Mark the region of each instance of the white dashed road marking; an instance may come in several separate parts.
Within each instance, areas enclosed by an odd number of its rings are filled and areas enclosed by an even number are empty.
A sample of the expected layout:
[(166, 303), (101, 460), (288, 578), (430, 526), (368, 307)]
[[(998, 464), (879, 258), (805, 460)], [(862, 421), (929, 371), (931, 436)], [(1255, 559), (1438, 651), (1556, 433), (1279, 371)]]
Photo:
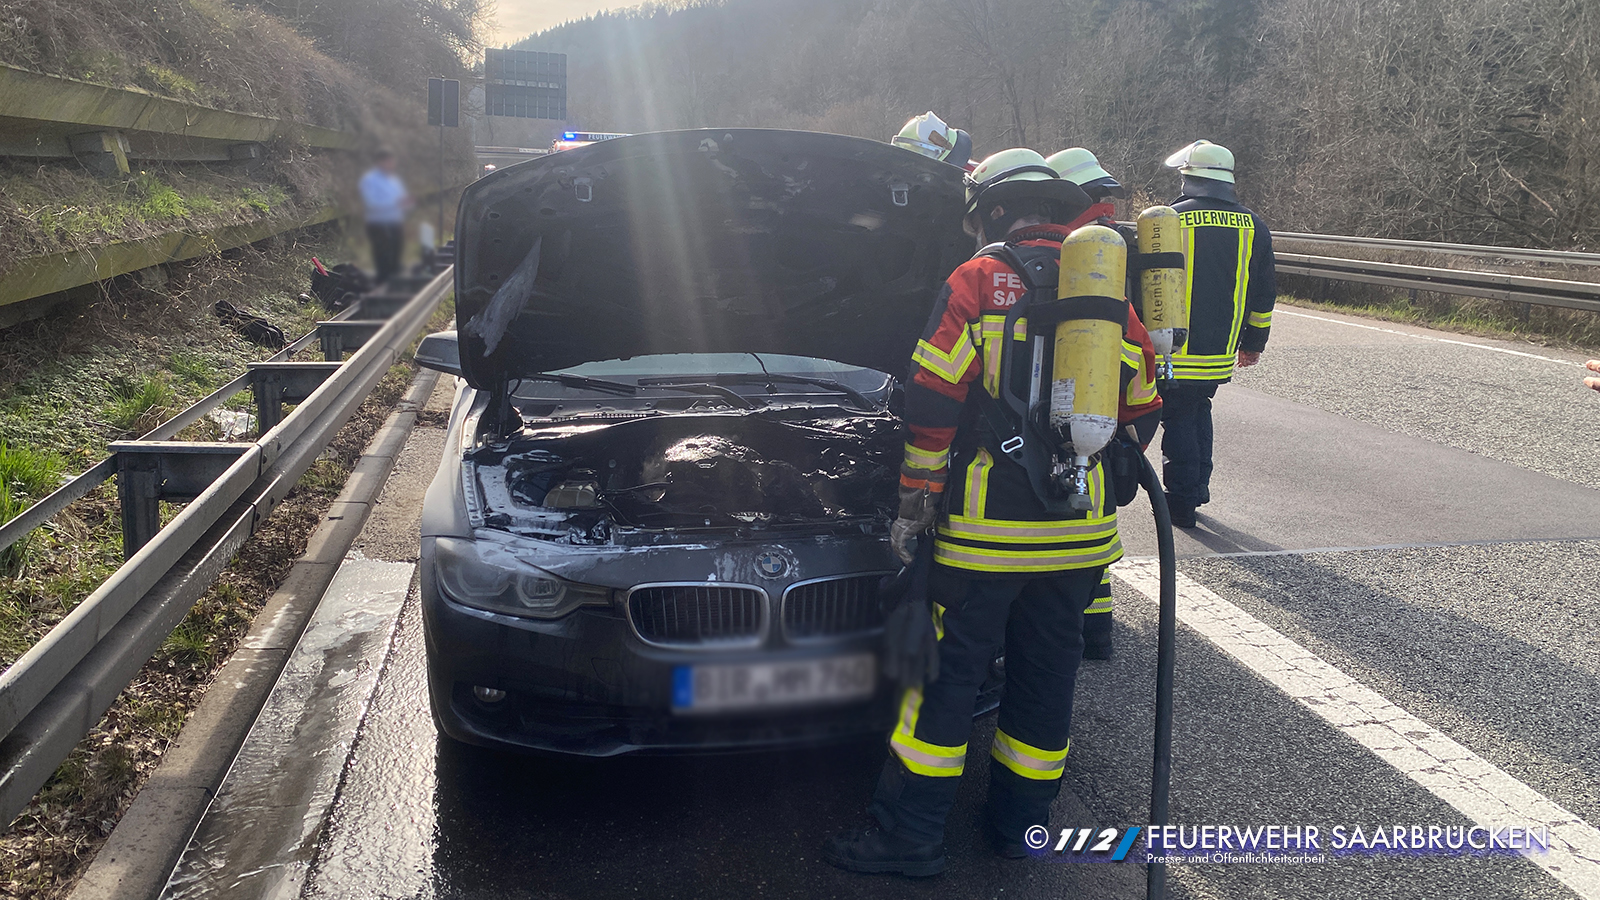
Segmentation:
[[(1340, 731), (1478, 824), (1496, 826), (1527, 823), (1549, 825), (1549, 852), (1524, 855), (1586, 900), (1600, 900), (1600, 830), (1391, 702), (1280, 633), (1180, 572), (1178, 576), (1178, 621), (1199, 634)], [(1151, 600), (1159, 600), (1159, 566), (1154, 559), (1126, 560), (1115, 565), (1112, 573)]]
[(1564, 360), (1491, 345), (1419, 334), (1395, 329), (1298, 312), (1280, 308), (1274, 314), (1310, 319), (1323, 322), (1370, 330), (1422, 340), (1486, 350), (1553, 363), (1566, 367), (1582, 364), (1569, 360)]

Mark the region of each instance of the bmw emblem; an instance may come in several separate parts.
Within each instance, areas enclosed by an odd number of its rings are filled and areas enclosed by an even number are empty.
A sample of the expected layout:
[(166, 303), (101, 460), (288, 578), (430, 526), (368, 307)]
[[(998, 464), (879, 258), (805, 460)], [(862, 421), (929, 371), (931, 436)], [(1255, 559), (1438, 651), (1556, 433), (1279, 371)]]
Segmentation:
[(755, 561), (757, 570), (763, 577), (771, 579), (781, 578), (789, 571), (790, 563), (784, 554), (774, 549), (765, 549), (757, 556)]

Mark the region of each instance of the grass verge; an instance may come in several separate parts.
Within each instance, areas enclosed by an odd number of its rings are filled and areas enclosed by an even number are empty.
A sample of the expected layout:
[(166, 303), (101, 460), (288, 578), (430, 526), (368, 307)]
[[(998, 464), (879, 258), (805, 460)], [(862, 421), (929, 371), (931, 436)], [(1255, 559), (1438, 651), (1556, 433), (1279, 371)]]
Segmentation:
[[(70, 320), (46, 319), (0, 332), (0, 473), (9, 487), (0, 493), (18, 509), (57, 486), (64, 472), (81, 470), (103, 455), (106, 441), (144, 431), (271, 352), (245, 342), (211, 316), (210, 305), (222, 297), (266, 315), (292, 335), (308, 330), (325, 312), (298, 302), (312, 252), (334, 261), (345, 255), (336, 235), (325, 234), (310, 242), (243, 252), (182, 269), (160, 286), (132, 285)], [(0, 897), (56, 898), (66, 895), (249, 626), (264, 601), (285, 576), (368, 442), (405, 390), (415, 370), (408, 355), (387, 376), (287, 497), (25, 811), (0, 838)], [(0, 571), (0, 665), (16, 659), (122, 563), (120, 520), (114, 484), (106, 484), (33, 533), (9, 575)], [(179, 437), (216, 440), (215, 425), (204, 420)], [(443, 309), (433, 325), (443, 328), (453, 310)], [(248, 409), (247, 392), (229, 405)]]

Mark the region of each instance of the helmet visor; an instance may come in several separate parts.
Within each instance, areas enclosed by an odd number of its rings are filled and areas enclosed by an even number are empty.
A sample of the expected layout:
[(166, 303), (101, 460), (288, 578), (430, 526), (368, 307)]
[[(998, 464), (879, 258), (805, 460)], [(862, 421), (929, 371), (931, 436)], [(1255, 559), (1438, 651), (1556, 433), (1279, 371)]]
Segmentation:
[(897, 135), (891, 138), (891, 145), (905, 149), (936, 160), (942, 160), (942, 156), (946, 151), (931, 143), (908, 137)]

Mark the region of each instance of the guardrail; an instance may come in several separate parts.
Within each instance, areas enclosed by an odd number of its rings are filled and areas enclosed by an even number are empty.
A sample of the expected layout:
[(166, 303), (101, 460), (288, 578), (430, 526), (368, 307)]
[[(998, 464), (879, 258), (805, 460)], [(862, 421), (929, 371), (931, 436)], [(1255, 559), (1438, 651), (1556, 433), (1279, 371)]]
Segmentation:
[(112, 87), (0, 65), (0, 155), (50, 158), (94, 156), (108, 157), (113, 167), (121, 156), (120, 171), (127, 171), (126, 159), (178, 161), (246, 161), (261, 157), (263, 144), (282, 138), (293, 139), (315, 148), (353, 150), (360, 145), (355, 133), (293, 121), (225, 110), (127, 88)]
[[(29, 314), (2, 309), (6, 306), (57, 293), (157, 265), (197, 258), (263, 240), (278, 234), (319, 225), (349, 214), (336, 206), (330, 205), (295, 216), (279, 216), (249, 223), (220, 226), (209, 231), (177, 230), (142, 238), (41, 255), (17, 261), (0, 279), (0, 328), (9, 323), (7, 317), (27, 318)], [(44, 311), (31, 310), (34, 316)]]
[(1600, 312), (1600, 284), (1490, 272), (1470, 271), (1290, 253), (1275, 251), (1276, 272), (1400, 288), (1488, 298), (1520, 303)]
[[(249, 223), (220, 226), (207, 231), (181, 229), (134, 240), (116, 242), (27, 258), (0, 272), (0, 328), (48, 313), (60, 293), (161, 264), (193, 259), (350, 216), (351, 211), (330, 205), (295, 216), (280, 216)], [(416, 196), (421, 205), (446, 192), (452, 195), (462, 186), (455, 185), (444, 188), (431, 188)]]
[[(156, 651), (261, 522), (267, 518), (359, 406), (452, 289), (453, 267), (447, 266), (410, 297), (388, 293), (369, 296), (141, 438), (112, 444), (112, 455), (0, 527), (0, 550), (10, 545), (116, 474), (121, 502), (126, 562), (0, 677), (0, 828), (12, 821)], [(171, 439), (242, 390), (254, 390), (261, 435), (251, 443), (199, 443)], [(186, 505), (164, 528), (159, 525), (160, 501), (186, 501)], [(294, 362), (292, 355), (320, 341), (325, 362)], [(284, 403), (297, 404), (289, 416), (280, 416)]]
[(1484, 258), (1505, 259), (1565, 265), (1600, 265), (1600, 253), (1543, 250), (1438, 242), (1285, 232), (1273, 232), (1274, 241), (1349, 245), (1377, 249), (1395, 249)]

